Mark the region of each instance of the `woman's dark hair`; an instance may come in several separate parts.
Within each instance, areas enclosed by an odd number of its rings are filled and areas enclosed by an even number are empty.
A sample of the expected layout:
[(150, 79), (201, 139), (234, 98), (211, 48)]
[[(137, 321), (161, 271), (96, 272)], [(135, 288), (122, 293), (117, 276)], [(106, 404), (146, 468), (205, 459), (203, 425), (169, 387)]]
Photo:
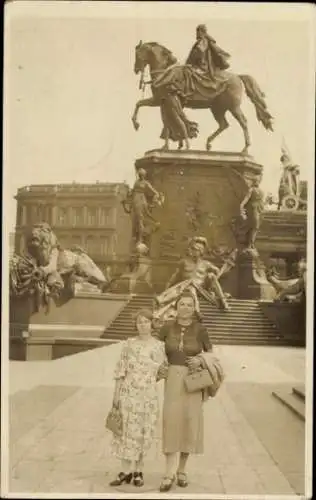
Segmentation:
[(195, 309), (196, 304), (195, 295), (194, 297), (193, 293), (188, 290), (185, 290), (176, 300), (174, 306), (177, 309), (179, 302), (184, 298), (191, 298), (193, 302)]
[(181, 299), (184, 298), (191, 298), (193, 302), (194, 306), (194, 312), (193, 317), (199, 321), (201, 322), (202, 320), (202, 316), (198, 310), (197, 312), (196, 305), (196, 299), (192, 292), (188, 291), (190, 290), (185, 290), (177, 299), (174, 305), (174, 308), (177, 309), (178, 304)]
[(152, 322), (153, 320), (153, 313), (151, 309), (147, 308), (143, 308), (139, 310), (133, 315), (134, 324), (136, 329), (136, 324), (138, 317), (140, 317), (141, 316), (146, 318)]

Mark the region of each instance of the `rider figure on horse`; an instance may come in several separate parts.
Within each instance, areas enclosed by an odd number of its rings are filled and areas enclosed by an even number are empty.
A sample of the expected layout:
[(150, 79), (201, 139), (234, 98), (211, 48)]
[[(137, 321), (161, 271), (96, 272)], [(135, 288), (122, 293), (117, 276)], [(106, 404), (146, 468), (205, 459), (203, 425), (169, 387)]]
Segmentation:
[(197, 71), (206, 74), (211, 78), (214, 77), (215, 70), (225, 70), (229, 68), (229, 64), (226, 60), (231, 56), (217, 45), (215, 40), (207, 33), (207, 29), (205, 25), (198, 25), (196, 29), (196, 41), (192, 48), (186, 61), (186, 65), (190, 65)]

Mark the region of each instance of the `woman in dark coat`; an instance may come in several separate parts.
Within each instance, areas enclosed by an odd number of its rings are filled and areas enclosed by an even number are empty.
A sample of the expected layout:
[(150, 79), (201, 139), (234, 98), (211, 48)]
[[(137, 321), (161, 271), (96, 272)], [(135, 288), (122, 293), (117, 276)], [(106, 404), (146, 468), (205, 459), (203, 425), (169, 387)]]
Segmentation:
[[(164, 477), (159, 490), (163, 492), (169, 491), (176, 479), (178, 486), (187, 487), (186, 465), (190, 453), (203, 453), (203, 406), (202, 391), (188, 393), (185, 388), (184, 379), (190, 369), (197, 369), (201, 363), (201, 359), (198, 355), (203, 351), (211, 351), (212, 347), (207, 331), (197, 316), (194, 297), (188, 290), (179, 297), (176, 304), (177, 314), (176, 320), (167, 322), (160, 330), (159, 337), (165, 344), (165, 350), (168, 361), (168, 367), (165, 385), (163, 416), (163, 449), (166, 459), (166, 468)], [(178, 453), (179, 457), (178, 467), (176, 467)]]

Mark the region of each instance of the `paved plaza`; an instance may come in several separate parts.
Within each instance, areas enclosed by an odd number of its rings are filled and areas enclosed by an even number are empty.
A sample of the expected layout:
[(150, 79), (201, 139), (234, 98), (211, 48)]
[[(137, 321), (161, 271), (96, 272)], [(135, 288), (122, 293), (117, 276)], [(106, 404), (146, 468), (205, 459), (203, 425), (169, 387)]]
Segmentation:
[[(122, 345), (117, 344), (48, 362), (10, 362), (10, 455), (9, 488), (11, 494), (22, 492), (42, 495), (46, 493), (75, 494), (107, 494), (115, 498), (120, 493), (130, 494), (133, 499), (136, 493), (151, 497), (157, 494), (164, 466), (159, 433), (145, 467), (145, 485), (141, 491), (132, 486), (122, 486), (114, 490), (107, 485), (119, 470), (119, 462), (111, 457), (109, 451), (110, 433), (104, 429), (104, 419), (111, 405), (113, 386), (113, 369)], [(218, 346), (216, 350), (221, 358), (227, 374), (226, 381), (216, 398), (205, 403), (205, 455), (191, 457), (188, 470), (190, 485), (185, 491), (175, 487), (171, 492), (177, 494), (213, 494), (215, 499), (221, 494), (236, 495), (303, 495), (305, 478), (304, 467), (304, 423), (270, 394), (274, 390), (304, 382), (305, 366), (305, 349), (234, 346)], [(160, 395), (162, 399), (163, 382), (160, 382)]]

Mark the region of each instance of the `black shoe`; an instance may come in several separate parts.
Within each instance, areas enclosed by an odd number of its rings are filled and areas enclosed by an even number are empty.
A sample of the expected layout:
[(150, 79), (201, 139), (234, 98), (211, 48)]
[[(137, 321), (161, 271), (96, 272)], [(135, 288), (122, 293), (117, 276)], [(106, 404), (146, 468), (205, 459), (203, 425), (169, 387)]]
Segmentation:
[(161, 493), (162, 492), (166, 492), (168, 491), (172, 488), (174, 481), (175, 483), (175, 476), (171, 477), (164, 477), (159, 489)]
[(181, 472), (182, 473), (178, 472), (177, 475), (177, 484), (179, 487), (183, 487), (183, 488), (188, 486), (188, 483), (186, 474)]
[(132, 473), (126, 474), (122, 472), (120, 472), (117, 477), (116, 479), (111, 482), (110, 481), (110, 486), (118, 486), (124, 483), (129, 484), (130, 484), (132, 479), (133, 475)]
[(135, 486), (140, 487), (144, 485), (143, 473), (141, 472), (134, 472), (134, 476), (133, 483)]

